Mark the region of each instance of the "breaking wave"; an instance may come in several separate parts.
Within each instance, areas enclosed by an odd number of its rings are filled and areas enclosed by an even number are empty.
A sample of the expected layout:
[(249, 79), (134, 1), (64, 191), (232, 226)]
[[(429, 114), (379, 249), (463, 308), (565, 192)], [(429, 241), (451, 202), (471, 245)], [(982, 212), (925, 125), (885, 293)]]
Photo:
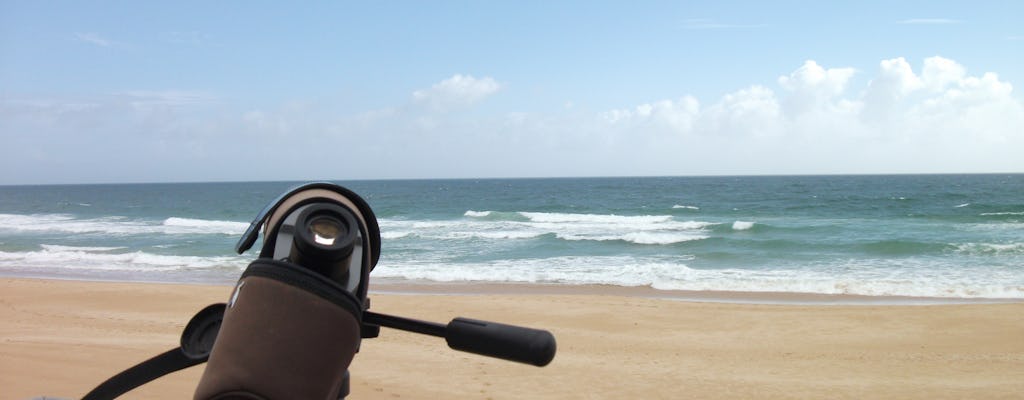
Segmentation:
[(506, 212), (469, 210), (463, 213), (464, 219), (427, 221), (387, 219), (381, 221), (382, 237), (394, 239), (411, 238), (442, 239), (478, 239), (491, 240), (508, 239), (515, 240), (532, 239), (550, 236), (565, 241), (617, 241), (645, 245), (667, 245), (709, 238), (707, 229), (717, 223), (698, 221), (679, 221), (668, 215), (645, 215), (633, 216), (606, 214), (585, 214), (530, 212)]
[(854, 268), (848, 265), (837, 264), (818, 270), (787, 268), (764, 270), (740, 269), (698, 269), (687, 266), (687, 256), (676, 260), (638, 258), (627, 256), (568, 256), (520, 260), (505, 260), (487, 263), (453, 265), (432, 262), (393, 264), (381, 264), (374, 272), (375, 276), (441, 282), (480, 282), (543, 283), (581, 285), (607, 285), (645, 287), (664, 290), (816, 293), (840, 295), (933, 297), (942, 298), (1024, 298), (1024, 278), (1007, 270), (1003, 283), (996, 284), (991, 280), (980, 279), (968, 271), (940, 275), (887, 268)]
[(187, 234), (191, 235), (202, 234), (241, 235), (250, 224), (242, 222), (171, 217), (161, 220), (134, 219), (118, 216), (94, 218), (80, 218), (67, 214), (31, 214), (27, 215), (11, 214), (0, 214), (0, 231), (41, 232), (70, 233), (78, 234), (91, 233), (118, 235), (160, 234), (177, 235)]

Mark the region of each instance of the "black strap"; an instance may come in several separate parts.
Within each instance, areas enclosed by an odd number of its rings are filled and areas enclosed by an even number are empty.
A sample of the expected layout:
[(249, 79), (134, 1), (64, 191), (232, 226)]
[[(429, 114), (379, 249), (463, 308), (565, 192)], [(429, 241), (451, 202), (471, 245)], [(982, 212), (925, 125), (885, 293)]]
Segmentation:
[(207, 361), (218, 333), (227, 305), (223, 303), (216, 303), (208, 306), (197, 313), (189, 322), (183, 331), (180, 346), (170, 350), (138, 364), (110, 378), (85, 395), (81, 400), (108, 400), (113, 399), (133, 389), (170, 373), (203, 363)]
[(113, 399), (133, 389), (167, 374), (206, 362), (209, 356), (193, 358), (186, 355), (180, 347), (168, 351), (136, 365), (112, 377), (98, 386), (82, 398), (82, 400), (104, 400)]

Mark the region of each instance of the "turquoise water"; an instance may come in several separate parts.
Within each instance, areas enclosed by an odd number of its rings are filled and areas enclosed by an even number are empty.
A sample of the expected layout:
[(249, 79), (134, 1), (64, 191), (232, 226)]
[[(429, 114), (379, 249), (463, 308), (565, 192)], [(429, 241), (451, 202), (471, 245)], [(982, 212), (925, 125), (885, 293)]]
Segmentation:
[[(374, 209), (381, 225), (383, 254), (373, 277), (438, 281), (537, 282), (561, 284), (602, 284), (663, 289), (780, 292), (964, 298), (1024, 298), (1024, 174), (994, 175), (732, 177), (600, 178), (380, 181), (338, 182), (362, 195)], [(98, 279), (232, 283), (255, 254), (234, 255), (232, 247), (253, 216), (272, 198), (296, 184), (292, 182), (89, 185), (0, 187), (0, 275)]]

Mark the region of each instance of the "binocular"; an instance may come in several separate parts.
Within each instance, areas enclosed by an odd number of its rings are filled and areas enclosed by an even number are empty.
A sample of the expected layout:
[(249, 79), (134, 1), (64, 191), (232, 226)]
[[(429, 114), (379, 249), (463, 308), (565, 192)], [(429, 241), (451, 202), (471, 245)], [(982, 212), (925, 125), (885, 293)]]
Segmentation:
[(381, 326), (444, 338), (452, 349), (545, 367), (555, 356), (557, 342), (548, 331), (459, 317), (443, 324), (371, 312), (368, 294), (369, 276), (380, 258), (381, 244), (378, 222), (368, 203), (350, 190), (331, 183), (319, 182), (301, 185), (280, 195), (260, 212), (238, 242), (235, 249), (240, 255), (256, 244), (262, 229), (263, 241), (259, 256), (244, 270), (225, 303), (211, 305), (198, 312), (184, 328), (179, 346), (119, 373), (89, 392), (82, 400), (113, 399), (134, 388), (172, 372), (207, 362), (194, 394), (194, 400), (340, 399), (349, 395), (349, 367), (359, 349), (361, 340), (378, 336)]

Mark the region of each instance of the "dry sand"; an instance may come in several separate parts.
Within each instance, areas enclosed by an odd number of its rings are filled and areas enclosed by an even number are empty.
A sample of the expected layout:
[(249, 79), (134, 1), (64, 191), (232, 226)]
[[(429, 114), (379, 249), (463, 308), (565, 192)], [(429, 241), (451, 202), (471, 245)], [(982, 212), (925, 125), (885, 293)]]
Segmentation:
[[(596, 289), (591, 294), (537, 294), (409, 295), (376, 293), (372, 297), (375, 311), (442, 322), (461, 316), (550, 329), (558, 339), (558, 354), (550, 365), (542, 369), (448, 350), (443, 340), (385, 329), (379, 338), (366, 340), (352, 367), (352, 399), (459, 399), (720, 398), (724, 399), (849, 398), (865, 399), (1024, 398), (1024, 303), (935, 305), (782, 305), (703, 303), (602, 294)], [(215, 286), (81, 282), (0, 278), (0, 399), (22, 400), (44, 395), (76, 399), (117, 372), (175, 346), (187, 319), (207, 304), (226, 301), (231, 287)], [(203, 367), (199, 366), (161, 378), (122, 397), (138, 399), (189, 399)]]

